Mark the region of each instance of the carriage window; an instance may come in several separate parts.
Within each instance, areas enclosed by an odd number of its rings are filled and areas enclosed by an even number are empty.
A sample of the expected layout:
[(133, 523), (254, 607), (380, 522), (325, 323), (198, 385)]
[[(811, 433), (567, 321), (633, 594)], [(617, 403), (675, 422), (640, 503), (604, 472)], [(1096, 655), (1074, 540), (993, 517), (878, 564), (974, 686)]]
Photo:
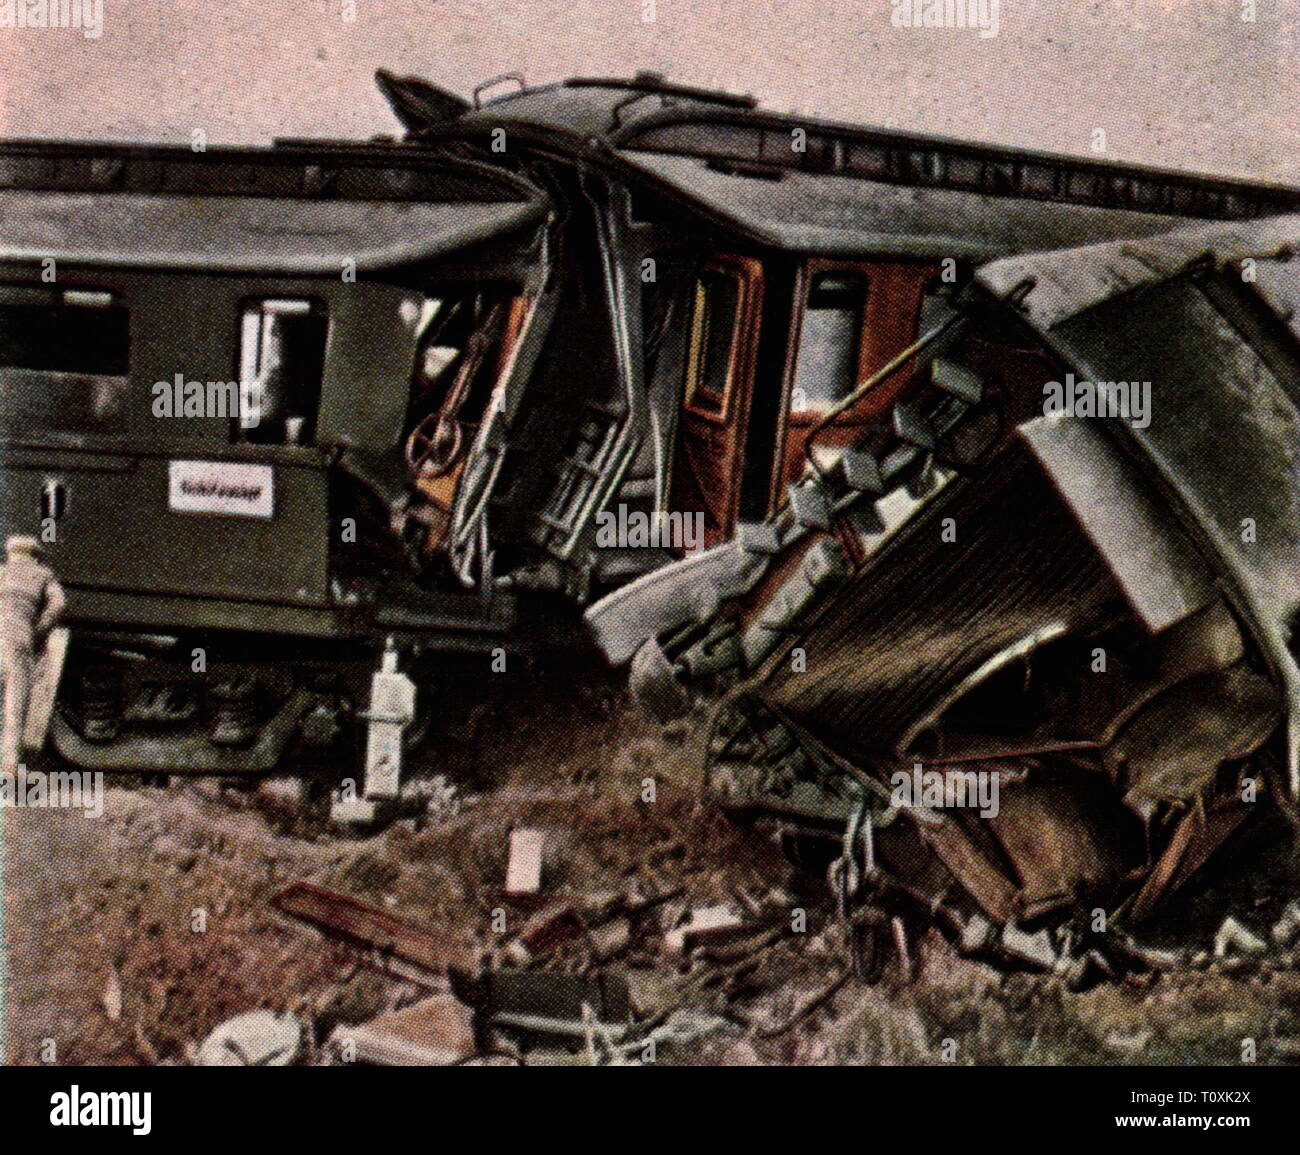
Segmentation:
[(689, 355), (687, 364), (686, 407), (707, 416), (718, 418), (725, 416), (735, 339), (741, 304), (742, 285), (738, 275), (718, 269), (707, 269), (696, 278), (692, 300)]
[(109, 291), (55, 290), (0, 285), (0, 426), (18, 432), (43, 430), (76, 434), (118, 432), (124, 420), (129, 350), (129, 313)]
[(328, 322), (324, 305), (305, 299), (260, 299), (246, 303), (242, 313), (239, 363), (241, 404), (235, 424), (237, 439), (258, 444), (295, 444), (312, 440), (322, 384)]
[(801, 321), (794, 382), (791, 394), (791, 413), (824, 411), (850, 395), (857, 384), (862, 327), (867, 291), (867, 279), (861, 274), (837, 271), (819, 273), (813, 277)]

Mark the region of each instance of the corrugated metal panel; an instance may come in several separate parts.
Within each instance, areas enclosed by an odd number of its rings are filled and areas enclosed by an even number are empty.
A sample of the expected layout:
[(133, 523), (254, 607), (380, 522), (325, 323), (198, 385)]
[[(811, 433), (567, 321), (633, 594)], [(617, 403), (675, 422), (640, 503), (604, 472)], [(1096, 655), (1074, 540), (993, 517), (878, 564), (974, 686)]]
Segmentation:
[[(1051, 623), (1060, 622), (1067, 631), (1110, 618), (1118, 609), (1119, 588), (1048, 482), (1019, 445), (1005, 451), (988, 475), (955, 484), (886, 550), (851, 579), (820, 619), (795, 643), (806, 651), (807, 670), (796, 673), (784, 662), (763, 687), (763, 697), (823, 739), (842, 756), (862, 763), (889, 756), (912, 724), (943, 697), (946, 690), (1009, 645)], [(944, 518), (953, 518), (956, 542), (941, 539)]]

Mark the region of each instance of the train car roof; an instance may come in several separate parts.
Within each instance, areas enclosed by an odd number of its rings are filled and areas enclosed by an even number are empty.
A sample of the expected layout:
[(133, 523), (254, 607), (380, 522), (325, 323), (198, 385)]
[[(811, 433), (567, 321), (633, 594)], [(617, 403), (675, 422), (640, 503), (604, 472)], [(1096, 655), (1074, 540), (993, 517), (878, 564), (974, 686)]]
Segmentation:
[(22, 262), (52, 258), (88, 265), (296, 275), (337, 274), (343, 261), (352, 260), (363, 271), (428, 260), (543, 220), (550, 206), (543, 193), (524, 180), (491, 167), (398, 146), (324, 144), (268, 148), (213, 149), (200, 154), (175, 146), (15, 141), (0, 143), (0, 260)]
[[(1075, 316), (1123, 294), (1166, 280), (1209, 260), (1218, 266), (1250, 260), (1257, 262), (1254, 280), (1249, 281), (1300, 340), (1300, 281), (1295, 280), (1300, 265), (1293, 257), (1300, 249), (1300, 213), (1252, 221), (1188, 225), (1159, 238), (1126, 244), (1101, 242), (1089, 244), (1067, 253), (1025, 253), (990, 263), (977, 271), (977, 280), (998, 298), (1017, 297), (1017, 307), (1038, 329), (1049, 330)], [(1294, 283), (1290, 295), (1282, 295), (1270, 276), (1278, 268), (1286, 268)]]
[[(1162, 233), (1186, 220), (1243, 219), (1300, 209), (1300, 188), (1102, 161), (768, 112), (747, 97), (674, 85), (651, 73), (623, 79), (575, 79), (462, 103), (426, 83), (381, 73), (380, 82), (416, 139), (485, 135), (498, 127), (534, 146), (623, 174), (762, 244), (814, 252), (951, 253), (981, 259), (1015, 252), (1077, 246), (1085, 241)], [(416, 113), (423, 96), (429, 119), (421, 125)]]
[(1043, 250), (1081, 245), (1093, 240), (1143, 236), (1164, 232), (1184, 222), (1176, 217), (1086, 206), (1028, 202), (944, 189), (918, 189), (839, 176), (784, 170), (776, 178), (726, 170), (697, 158), (635, 152), (624, 156), (630, 167), (666, 192), (679, 194), (707, 216), (752, 241), (776, 248), (825, 255), (884, 253), (922, 257), (940, 254), (980, 261), (1028, 249)]

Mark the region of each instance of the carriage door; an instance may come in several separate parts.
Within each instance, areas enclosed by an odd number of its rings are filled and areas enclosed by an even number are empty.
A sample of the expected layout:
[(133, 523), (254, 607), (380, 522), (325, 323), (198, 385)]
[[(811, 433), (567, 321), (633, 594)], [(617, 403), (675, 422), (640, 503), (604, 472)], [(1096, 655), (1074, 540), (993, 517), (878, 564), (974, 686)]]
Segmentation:
[[(924, 290), (936, 271), (932, 266), (868, 262), (837, 262), (813, 260), (805, 265), (796, 297), (787, 370), (785, 426), (782, 467), (772, 496), (778, 505), (786, 485), (803, 474), (807, 466), (805, 443), (814, 425), (835, 405), (852, 395), (855, 388), (915, 340)], [(862, 399), (817, 437), (816, 451), (829, 457), (856, 441), (892, 404), (908, 377), (906, 366), (881, 383), (877, 393)]]
[(737, 256), (715, 256), (704, 264), (688, 285), (687, 336), (684, 390), (672, 479), (671, 508), (686, 515), (704, 514), (704, 544), (709, 547), (729, 538), (734, 532), (739, 508), (744, 454), (762, 301), (762, 268), (758, 260)]

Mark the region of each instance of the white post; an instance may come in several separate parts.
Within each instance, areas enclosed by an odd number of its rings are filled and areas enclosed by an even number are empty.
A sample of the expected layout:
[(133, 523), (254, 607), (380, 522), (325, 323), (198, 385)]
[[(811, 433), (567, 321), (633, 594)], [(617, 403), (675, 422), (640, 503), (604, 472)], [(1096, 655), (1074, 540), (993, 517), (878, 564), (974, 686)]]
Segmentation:
[(372, 677), (370, 708), (364, 716), (369, 723), (365, 771), (364, 795), (368, 799), (395, 799), (400, 792), (404, 732), (414, 717), (416, 687), (411, 679), (397, 669), (398, 654), (391, 637), (387, 641), (380, 668)]

